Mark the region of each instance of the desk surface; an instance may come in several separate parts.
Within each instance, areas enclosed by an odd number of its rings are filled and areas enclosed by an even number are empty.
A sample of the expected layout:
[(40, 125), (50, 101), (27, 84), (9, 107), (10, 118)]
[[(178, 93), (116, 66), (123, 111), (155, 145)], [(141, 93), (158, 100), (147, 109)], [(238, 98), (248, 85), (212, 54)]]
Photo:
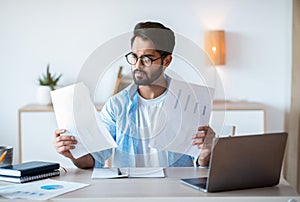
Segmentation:
[[(199, 177), (207, 176), (207, 169), (201, 168), (167, 168), (165, 171), (167, 178), (130, 178), (108, 179), (91, 179), (92, 170), (68, 169), (67, 173), (57, 177), (51, 178), (58, 180), (86, 183), (90, 184), (90, 186), (62, 195), (51, 200), (52, 201), (101, 201), (113, 201), (118, 199), (118, 201), (151, 201), (155, 200), (157, 202), (161, 200), (165, 201), (168, 200), (173, 202), (182, 201), (196, 201), (198, 202), (203, 200), (220, 201), (239, 201), (243, 198), (243, 201), (252, 201), (256, 199), (260, 201), (266, 201), (270, 200), (275, 201), (286, 201), (293, 199), (296, 201), (300, 201), (300, 199), (296, 192), (282, 179), (279, 185), (270, 187), (223, 192), (213, 193), (204, 193), (180, 183), (180, 178)], [(6, 200), (0, 197), (0, 201), (4, 201)]]

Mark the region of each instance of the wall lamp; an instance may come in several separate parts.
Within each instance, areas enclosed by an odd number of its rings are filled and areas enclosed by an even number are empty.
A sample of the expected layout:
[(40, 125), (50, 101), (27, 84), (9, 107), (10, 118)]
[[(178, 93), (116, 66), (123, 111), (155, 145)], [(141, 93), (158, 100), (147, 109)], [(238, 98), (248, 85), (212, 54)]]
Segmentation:
[(224, 65), (226, 61), (226, 56), (225, 37), (225, 32), (222, 30), (214, 30), (210, 31), (206, 31), (204, 34), (204, 49), (214, 63), (214, 65)]

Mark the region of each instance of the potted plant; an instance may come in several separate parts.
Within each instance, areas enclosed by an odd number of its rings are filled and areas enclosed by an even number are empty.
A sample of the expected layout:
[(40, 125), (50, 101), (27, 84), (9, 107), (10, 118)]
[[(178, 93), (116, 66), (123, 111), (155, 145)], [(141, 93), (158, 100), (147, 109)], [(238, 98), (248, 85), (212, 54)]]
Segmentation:
[(62, 75), (62, 74), (57, 75), (50, 72), (50, 66), (49, 64), (47, 65), (46, 74), (42, 74), (38, 79), (39, 85), (37, 92), (37, 100), (39, 104), (48, 105), (46, 104), (51, 104), (50, 90), (55, 90), (55, 89), (57, 86), (58, 82), (60, 79)]

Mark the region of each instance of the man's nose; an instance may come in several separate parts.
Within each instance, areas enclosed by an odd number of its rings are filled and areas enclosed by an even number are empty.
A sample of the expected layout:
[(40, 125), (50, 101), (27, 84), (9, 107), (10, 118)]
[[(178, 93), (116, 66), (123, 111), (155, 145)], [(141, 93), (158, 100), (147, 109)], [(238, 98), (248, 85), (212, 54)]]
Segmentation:
[(137, 58), (137, 61), (135, 65), (136, 68), (144, 67), (144, 65), (141, 59), (142, 58)]

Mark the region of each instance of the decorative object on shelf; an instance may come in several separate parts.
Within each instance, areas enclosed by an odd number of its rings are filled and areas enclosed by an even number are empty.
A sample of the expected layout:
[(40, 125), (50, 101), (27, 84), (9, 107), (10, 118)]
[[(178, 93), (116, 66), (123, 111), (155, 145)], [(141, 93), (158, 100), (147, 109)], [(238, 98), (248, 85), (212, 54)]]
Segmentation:
[(204, 34), (204, 49), (214, 63), (214, 65), (224, 65), (226, 60), (226, 56), (225, 39), (225, 34), (224, 30), (214, 30), (210, 31), (206, 31)]
[(120, 66), (118, 72), (117, 78), (114, 86), (113, 95), (119, 92), (131, 84), (133, 80), (130, 73), (130, 75), (123, 75), (122, 70), (123, 72), (123, 68), (124, 67)]
[(47, 65), (46, 74), (41, 75), (38, 79), (39, 85), (37, 91), (37, 100), (39, 104), (46, 105), (51, 104), (50, 90), (55, 90), (55, 89), (57, 86), (58, 82), (60, 79), (62, 75), (62, 74), (57, 75), (50, 72), (50, 66), (49, 64)]

